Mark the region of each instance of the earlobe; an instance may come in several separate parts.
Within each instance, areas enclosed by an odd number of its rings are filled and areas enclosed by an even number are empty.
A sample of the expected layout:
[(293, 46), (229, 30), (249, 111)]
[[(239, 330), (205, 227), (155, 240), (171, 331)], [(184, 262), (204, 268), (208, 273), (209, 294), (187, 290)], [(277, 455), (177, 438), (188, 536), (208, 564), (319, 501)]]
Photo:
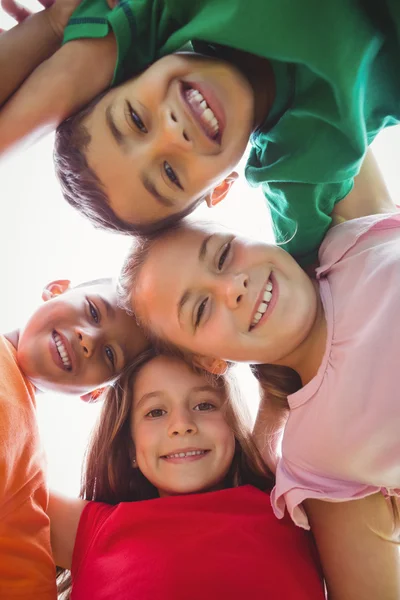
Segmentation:
[(226, 196), (234, 183), (238, 177), (238, 172), (233, 172), (228, 176), (217, 186), (206, 196), (206, 202), (209, 208), (213, 207), (220, 203)]
[(199, 367), (215, 375), (224, 375), (228, 368), (228, 364), (225, 360), (221, 359), (217, 359), (209, 357), (199, 356), (195, 356), (193, 360), (194, 364)]
[(43, 289), (42, 296), (42, 301), (47, 301), (55, 297), (64, 293), (71, 288), (71, 282), (68, 280), (56, 280), (51, 282)]
[(81, 400), (82, 400), (87, 403), (96, 403), (102, 394), (104, 390), (104, 388), (99, 388), (97, 389), (80, 396)]

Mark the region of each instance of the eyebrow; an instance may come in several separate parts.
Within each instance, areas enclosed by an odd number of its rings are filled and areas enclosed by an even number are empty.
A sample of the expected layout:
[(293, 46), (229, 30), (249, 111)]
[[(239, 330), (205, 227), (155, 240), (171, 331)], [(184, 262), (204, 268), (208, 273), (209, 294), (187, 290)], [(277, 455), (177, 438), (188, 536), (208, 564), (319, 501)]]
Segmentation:
[(140, 176), (141, 181), (146, 190), (160, 203), (164, 206), (169, 207), (175, 207), (175, 201), (161, 194), (157, 189), (152, 181), (148, 177), (145, 173), (141, 173)]
[(124, 149), (125, 151), (126, 147), (126, 139), (124, 135), (117, 127), (114, 121), (112, 114), (112, 108), (111, 103), (106, 109), (105, 114), (106, 122), (111, 133), (118, 145)]
[[(196, 386), (190, 389), (188, 396), (194, 393), (205, 392), (212, 392), (213, 394), (220, 395), (220, 391), (216, 389), (216, 388), (208, 384), (203, 386)], [(162, 390), (155, 390), (157, 391), (150, 392), (143, 395), (137, 403), (136, 408), (147, 400), (154, 398), (161, 397), (165, 394)]]
[[(204, 238), (202, 242), (199, 250), (198, 259), (200, 263), (204, 262), (207, 255), (208, 245), (210, 241), (214, 234), (210, 234)], [(190, 298), (191, 294), (190, 290), (186, 290), (181, 297), (178, 303), (177, 308), (178, 320), (180, 323), (181, 314), (184, 306)]]

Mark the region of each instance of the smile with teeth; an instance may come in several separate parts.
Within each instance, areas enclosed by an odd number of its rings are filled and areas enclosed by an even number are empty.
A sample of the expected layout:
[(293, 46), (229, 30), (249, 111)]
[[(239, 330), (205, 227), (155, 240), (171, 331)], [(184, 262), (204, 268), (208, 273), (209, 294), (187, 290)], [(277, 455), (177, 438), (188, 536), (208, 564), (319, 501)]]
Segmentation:
[(185, 90), (185, 96), (187, 101), (201, 121), (209, 136), (214, 139), (218, 136), (219, 130), (219, 123), (214, 113), (208, 105), (202, 94), (197, 90), (193, 88)]
[(176, 453), (162, 456), (162, 458), (168, 459), (169, 458), (185, 458), (191, 456), (202, 455), (206, 454), (209, 450), (195, 450), (197, 451), (192, 451)]
[(65, 368), (68, 370), (72, 370), (72, 364), (70, 358), (66, 349), (59, 335), (55, 332), (53, 332), (53, 338), (59, 355)]
[(256, 326), (266, 311), (269, 305), (269, 303), (272, 297), (273, 285), (269, 278), (266, 285), (263, 293), (263, 297), (257, 309), (250, 326), (250, 330)]

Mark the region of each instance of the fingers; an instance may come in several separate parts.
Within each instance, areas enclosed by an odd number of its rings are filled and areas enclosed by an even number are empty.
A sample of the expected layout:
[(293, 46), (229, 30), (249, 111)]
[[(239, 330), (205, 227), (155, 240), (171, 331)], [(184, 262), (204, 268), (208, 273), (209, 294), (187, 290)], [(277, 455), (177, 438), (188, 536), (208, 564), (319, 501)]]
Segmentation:
[(4, 11), (5, 12), (19, 23), (23, 22), (23, 21), (33, 13), (24, 7), (14, 0), (1, 0), (1, 6)]
[(54, 4), (55, 0), (38, 0), (41, 5), (45, 8), (48, 8)]

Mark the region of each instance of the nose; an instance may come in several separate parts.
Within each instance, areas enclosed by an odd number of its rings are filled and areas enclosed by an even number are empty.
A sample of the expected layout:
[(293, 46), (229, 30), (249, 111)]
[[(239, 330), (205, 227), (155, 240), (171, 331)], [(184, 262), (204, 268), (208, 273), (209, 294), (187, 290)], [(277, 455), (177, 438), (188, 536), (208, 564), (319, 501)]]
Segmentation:
[(189, 150), (192, 146), (192, 142), (187, 131), (185, 130), (183, 119), (178, 115), (177, 111), (172, 110), (169, 106), (164, 109), (162, 133), (164, 143), (170, 147), (172, 146), (177, 147), (185, 151)]
[(241, 273), (237, 274), (229, 274), (219, 277), (217, 281), (218, 290), (217, 291), (222, 299), (231, 310), (238, 308), (243, 298), (247, 293), (248, 283), (248, 275)]
[(190, 435), (197, 433), (197, 427), (192, 414), (187, 410), (182, 411), (172, 411), (168, 428), (168, 435), (171, 437)]
[(96, 347), (97, 341), (97, 337), (95, 331), (85, 330), (81, 328), (76, 330), (76, 334), (78, 339), (79, 344), (85, 358), (90, 358), (94, 354)]

